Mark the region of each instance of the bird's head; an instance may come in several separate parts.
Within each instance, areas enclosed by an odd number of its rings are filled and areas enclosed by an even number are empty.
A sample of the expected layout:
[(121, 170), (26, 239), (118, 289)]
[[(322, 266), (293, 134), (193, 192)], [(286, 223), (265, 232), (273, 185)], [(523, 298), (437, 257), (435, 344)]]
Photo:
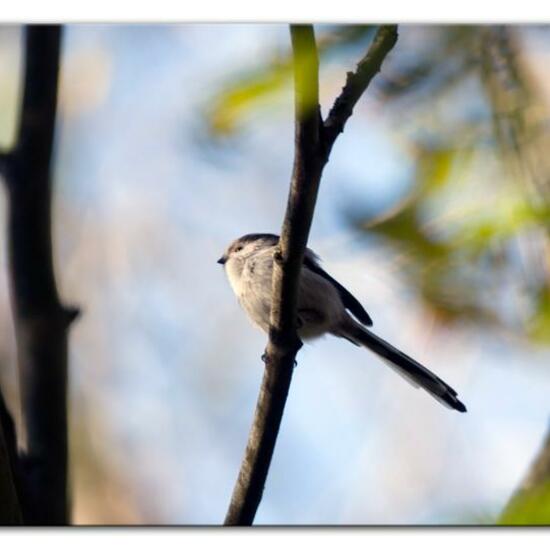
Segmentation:
[(216, 262), (224, 266), (230, 262), (244, 262), (249, 256), (262, 249), (274, 246), (278, 243), (279, 238), (277, 235), (265, 233), (255, 233), (245, 235), (233, 241), (228, 247), (225, 252)]

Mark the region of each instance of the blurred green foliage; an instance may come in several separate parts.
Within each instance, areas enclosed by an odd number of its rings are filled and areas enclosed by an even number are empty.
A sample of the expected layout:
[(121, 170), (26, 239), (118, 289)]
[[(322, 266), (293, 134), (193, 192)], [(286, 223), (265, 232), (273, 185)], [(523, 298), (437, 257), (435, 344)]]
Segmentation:
[(546, 483), (535, 487), (523, 493), (513, 500), (499, 519), (498, 525), (550, 525), (550, 482)]
[[(550, 163), (549, 118), (536, 78), (528, 63), (527, 37), (534, 34), (550, 37), (548, 28), (497, 26), (457, 26), (400, 27), (398, 44), (368, 93), (375, 95), (387, 127), (417, 166), (406, 197), (401, 197), (389, 211), (376, 216), (353, 212), (349, 219), (359, 231), (378, 236), (407, 261), (401, 263), (403, 274), (416, 289), (423, 304), (443, 322), (465, 321), (508, 331), (540, 344), (550, 344)], [(291, 73), (289, 52), (270, 61), (260, 60), (257, 70), (236, 76), (216, 94), (207, 117), (213, 133), (226, 135), (239, 129), (251, 111), (271, 105), (278, 93), (289, 88)], [(347, 54), (351, 47), (357, 47), (357, 62), (366, 50), (373, 33), (371, 27), (337, 26), (317, 30), (321, 61)]]
[[(550, 290), (549, 226), (550, 216), (550, 166), (546, 160), (548, 116), (535, 79), (527, 64), (528, 56), (524, 46), (527, 33), (541, 30), (486, 26), (431, 29), (430, 37), (433, 47), (425, 49), (403, 69), (396, 67), (390, 70), (386, 86), (386, 108), (399, 111), (406, 105), (417, 167), (411, 200), (405, 201), (385, 219), (359, 221), (359, 227), (378, 233), (409, 254), (405, 271), (417, 288), (426, 306), (445, 319), (491, 324), (544, 344), (550, 344), (550, 311), (548, 305)], [(468, 100), (482, 105), (473, 117), (469, 111)], [(448, 119), (450, 110), (457, 125), (449, 130)], [(430, 112), (430, 123), (425, 127), (425, 103)], [(409, 225), (400, 224), (401, 219), (409, 219)], [(401, 233), (395, 234), (396, 225), (401, 225)]]
[[(290, 49), (283, 54), (274, 53), (271, 59), (264, 60), (255, 68), (242, 74), (237, 75), (216, 94), (207, 109), (206, 118), (213, 134), (220, 136), (228, 135), (235, 131), (247, 120), (247, 116), (252, 109), (267, 108), (282, 94), (291, 90), (293, 69)], [(374, 27), (363, 25), (338, 26), (320, 37), (317, 41), (319, 55), (321, 59), (334, 55), (340, 54), (348, 47), (366, 43), (373, 34)]]

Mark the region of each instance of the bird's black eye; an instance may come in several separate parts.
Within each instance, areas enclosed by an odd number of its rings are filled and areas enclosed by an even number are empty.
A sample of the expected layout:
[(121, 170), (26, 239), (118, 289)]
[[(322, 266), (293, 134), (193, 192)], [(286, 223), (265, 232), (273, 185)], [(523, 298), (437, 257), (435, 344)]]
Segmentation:
[(244, 246), (240, 245), (235, 248), (235, 252), (238, 252), (242, 250), (244, 248), (242, 247)]

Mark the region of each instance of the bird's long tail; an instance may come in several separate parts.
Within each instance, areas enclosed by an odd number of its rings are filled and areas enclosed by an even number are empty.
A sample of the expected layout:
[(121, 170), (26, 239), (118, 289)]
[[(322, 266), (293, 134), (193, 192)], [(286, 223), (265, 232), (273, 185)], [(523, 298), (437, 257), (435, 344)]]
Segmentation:
[(440, 378), (422, 365), (354, 321), (350, 319), (344, 325), (338, 335), (346, 338), (359, 345), (366, 347), (380, 357), (399, 374), (414, 386), (423, 388), (437, 400), (447, 407), (462, 412), (466, 412), (466, 407), (457, 397), (457, 392)]

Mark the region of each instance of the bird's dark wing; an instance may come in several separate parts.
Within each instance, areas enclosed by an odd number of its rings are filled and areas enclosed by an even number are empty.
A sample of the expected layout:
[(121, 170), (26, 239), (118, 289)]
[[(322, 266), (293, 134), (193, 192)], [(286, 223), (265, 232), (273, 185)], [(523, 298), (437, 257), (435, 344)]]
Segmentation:
[(367, 312), (354, 296), (343, 286), (320, 267), (316, 262), (306, 255), (304, 259), (304, 265), (313, 272), (330, 282), (337, 290), (346, 309), (347, 309), (362, 323), (367, 326), (372, 326), (373, 322)]

